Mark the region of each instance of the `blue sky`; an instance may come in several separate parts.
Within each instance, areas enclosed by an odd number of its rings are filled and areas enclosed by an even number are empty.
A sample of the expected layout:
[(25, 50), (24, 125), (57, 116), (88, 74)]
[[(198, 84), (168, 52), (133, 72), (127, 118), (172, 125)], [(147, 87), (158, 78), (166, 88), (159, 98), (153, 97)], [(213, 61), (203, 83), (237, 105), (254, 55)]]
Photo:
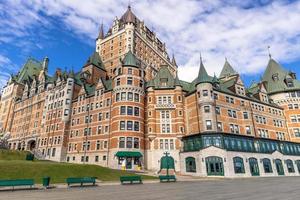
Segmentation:
[[(262, 74), (268, 62), (268, 54), (267, 47), (270, 46), (273, 58), (278, 61), (288, 69), (300, 74), (300, 1), (279, 0), (275, 1), (269, 0), (229, 0), (225, 1), (219, 0), (169, 0), (137, 1), (132, 0), (131, 4), (134, 12), (140, 19), (145, 21), (148, 27), (154, 30), (159, 38), (166, 43), (170, 56), (174, 53), (179, 65), (179, 77), (190, 82), (195, 78), (199, 64), (199, 53), (201, 52), (204, 60), (204, 64), (210, 74), (220, 74), (226, 56), (235, 69), (240, 72), (247, 85), (253, 80), (258, 80)], [(10, 73), (16, 73), (30, 56), (40, 60), (47, 55), (50, 60), (50, 73), (54, 72), (55, 68), (80, 70), (88, 57), (95, 50), (95, 41), (101, 21), (103, 21), (106, 31), (116, 16), (120, 17), (127, 9), (128, 1), (94, 0), (62, 0), (58, 1), (36, 0), (23, 1), (19, 0), (0, 0), (0, 86), (5, 85)]]

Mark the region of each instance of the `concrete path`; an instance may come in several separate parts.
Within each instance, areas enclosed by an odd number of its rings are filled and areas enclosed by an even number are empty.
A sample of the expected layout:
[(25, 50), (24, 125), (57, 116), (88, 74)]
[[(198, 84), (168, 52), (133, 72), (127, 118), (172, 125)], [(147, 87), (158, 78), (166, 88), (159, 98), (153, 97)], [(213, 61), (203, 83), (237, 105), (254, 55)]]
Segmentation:
[(149, 183), (137, 185), (102, 185), (98, 187), (74, 187), (69, 189), (63, 188), (59, 188), (47, 190), (24, 190), (12, 192), (0, 192), (0, 199), (7, 200), (45, 200), (65, 200), (69, 199), (76, 200), (145, 200), (159, 200), (161, 199), (174, 200), (251, 200), (255, 199), (257, 200), (297, 200), (300, 196), (300, 177), (277, 177), (275, 178), (258, 178), (236, 179), (226, 179), (195, 181), (186, 181), (174, 183)]

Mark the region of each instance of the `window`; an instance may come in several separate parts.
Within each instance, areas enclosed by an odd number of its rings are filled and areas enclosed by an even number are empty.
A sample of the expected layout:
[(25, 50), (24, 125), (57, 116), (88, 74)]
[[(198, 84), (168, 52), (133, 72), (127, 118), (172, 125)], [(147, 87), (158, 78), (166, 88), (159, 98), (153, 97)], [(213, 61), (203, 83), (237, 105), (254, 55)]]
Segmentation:
[(132, 121), (127, 121), (127, 130), (133, 130), (133, 125)]
[(121, 95), (121, 100), (124, 101), (126, 100), (126, 92), (122, 92)]
[(170, 111), (166, 110), (162, 110), (160, 114), (161, 131), (163, 133), (170, 133), (171, 131), (171, 122)]
[(120, 109), (120, 115), (125, 115), (126, 113), (126, 106), (121, 106)]
[(98, 162), (99, 160), (99, 156), (95, 156), (95, 162)]
[(125, 121), (120, 121), (120, 130), (125, 130)]
[(248, 119), (249, 118), (248, 113), (249, 112), (245, 112), (243, 113), (244, 119)]
[(222, 126), (222, 122), (217, 122), (217, 129), (218, 131), (222, 131), (223, 130)]
[(210, 106), (204, 106), (204, 111), (205, 113), (209, 113), (210, 111)]
[(120, 83), (120, 78), (117, 78), (116, 82), (116, 86), (119, 86), (121, 82)]
[(139, 122), (134, 122), (134, 131), (139, 131)]
[(130, 74), (132, 74), (132, 69), (130, 68), (128, 68), (128, 74), (132, 75)]
[(243, 160), (243, 158), (239, 157), (234, 157), (233, 160), (234, 166), (234, 170), (236, 174), (245, 173), (244, 165)]
[(133, 107), (132, 106), (128, 106), (127, 109), (127, 115), (133, 115)]
[(139, 109), (140, 108), (136, 107), (134, 109), (134, 114), (135, 116), (139, 116)]
[(295, 173), (294, 164), (293, 166), (293, 161), (291, 160), (286, 160), (286, 162), (287, 168), (289, 173)]
[(119, 148), (125, 148), (125, 137), (120, 137), (119, 140)]
[(134, 148), (138, 149), (139, 147), (139, 138), (134, 138)]
[(135, 102), (139, 102), (139, 95), (140, 94), (136, 93), (134, 95), (134, 100)]
[(127, 137), (126, 140), (126, 148), (132, 148), (132, 137)]
[(127, 96), (128, 101), (133, 101), (133, 93), (132, 92), (128, 92), (128, 98)]
[(208, 90), (203, 90), (203, 96), (208, 96)]
[(97, 133), (97, 134), (101, 134), (102, 130), (102, 126), (98, 126)]
[(270, 159), (265, 158), (262, 160), (265, 173), (272, 173), (273, 172), (271, 164)]
[(220, 107), (216, 107), (215, 110), (217, 115), (218, 114), (219, 116), (220, 112)]
[(196, 172), (196, 162), (194, 157), (188, 157), (185, 159), (186, 167), (186, 172)]
[(246, 134), (250, 135), (251, 133), (251, 127), (250, 126), (246, 126)]
[(133, 84), (133, 80), (132, 77), (128, 77), (127, 80), (127, 85), (132, 85)]
[(296, 137), (300, 137), (300, 129), (298, 128), (294, 128), (294, 136)]
[(208, 130), (212, 130), (212, 121), (210, 120), (206, 120), (206, 129)]

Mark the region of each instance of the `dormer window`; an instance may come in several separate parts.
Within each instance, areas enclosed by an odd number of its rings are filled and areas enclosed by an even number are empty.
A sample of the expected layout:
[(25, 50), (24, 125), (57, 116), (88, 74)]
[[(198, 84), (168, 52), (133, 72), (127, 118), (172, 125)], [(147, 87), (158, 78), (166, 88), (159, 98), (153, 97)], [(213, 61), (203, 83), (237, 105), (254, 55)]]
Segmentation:
[(278, 73), (272, 75), (272, 79), (275, 81), (278, 81), (279, 80)]
[(128, 68), (128, 74), (132, 74), (132, 69), (130, 68)]
[(287, 78), (289, 79), (286, 79), (286, 83), (288, 87), (294, 87), (294, 84), (292, 79), (291, 78)]
[(162, 78), (160, 79), (161, 85), (162, 86), (167, 86), (168, 79), (166, 78)]

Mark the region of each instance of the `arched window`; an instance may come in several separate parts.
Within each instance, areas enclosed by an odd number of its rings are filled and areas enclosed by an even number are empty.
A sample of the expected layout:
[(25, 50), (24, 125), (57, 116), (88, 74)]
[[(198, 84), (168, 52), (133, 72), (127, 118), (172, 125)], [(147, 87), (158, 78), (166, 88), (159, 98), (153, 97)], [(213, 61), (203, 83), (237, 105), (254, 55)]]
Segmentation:
[(264, 158), (263, 161), (263, 165), (265, 173), (272, 173), (273, 172), (270, 159), (266, 158)]
[(289, 173), (295, 173), (294, 165), (293, 164), (292, 160), (288, 159), (290, 160), (286, 160), (286, 162), (287, 168)]
[(245, 173), (244, 165), (243, 160), (243, 158), (239, 157), (234, 157), (233, 159), (234, 169), (235, 173), (239, 174), (240, 173)]
[(186, 172), (196, 172), (196, 165), (195, 158), (193, 157), (188, 157), (185, 159), (186, 165)]

